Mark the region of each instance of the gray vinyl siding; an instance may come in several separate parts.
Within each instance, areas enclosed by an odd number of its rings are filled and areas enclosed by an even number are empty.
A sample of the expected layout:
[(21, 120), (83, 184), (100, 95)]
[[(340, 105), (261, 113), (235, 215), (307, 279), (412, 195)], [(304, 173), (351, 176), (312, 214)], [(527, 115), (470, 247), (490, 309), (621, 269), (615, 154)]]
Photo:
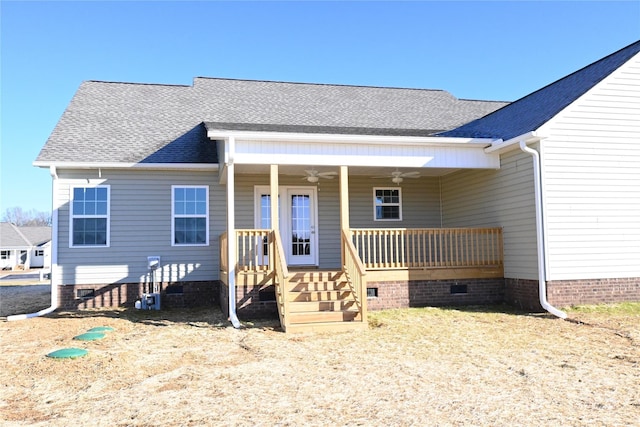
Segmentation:
[[(407, 177), (400, 185), (393, 184), (390, 179), (373, 179), (365, 177), (350, 177), (350, 224), (352, 228), (427, 228), (440, 227), (441, 221), (440, 214), (440, 191), (438, 178), (430, 178), (424, 177), (412, 179)], [(374, 188), (401, 188), (402, 208), (402, 221), (374, 221)]]
[(640, 277), (640, 56), (639, 54), (580, 98), (547, 124), (542, 131), (548, 136), (543, 142), (543, 172), (546, 219), (549, 280), (568, 280)]
[(340, 217), (339, 186), (339, 179), (337, 178), (330, 180), (325, 179), (319, 182), (318, 193), (318, 223), (317, 232), (319, 240), (319, 264), (321, 268), (341, 268), (341, 259), (340, 244), (341, 240)]
[(537, 256), (533, 170), (531, 157), (517, 149), (501, 155), (501, 170), (473, 170), (456, 172), (442, 177), (442, 195), (443, 227), (503, 227), (505, 278), (537, 279)]
[[(135, 283), (148, 281), (147, 256), (160, 255), (162, 268), (157, 278), (165, 282), (218, 280), (219, 262), (219, 235), (224, 231), (226, 224), (226, 203), (225, 188), (218, 185), (217, 172), (163, 171), (124, 171), (102, 170), (100, 179), (96, 170), (80, 170), (76, 171), (58, 171), (59, 179), (57, 196), (60, 203), (59, 211), (58, 270), (61, 284), (80, 284)], [(75, 186), (88, 186), (97, 184), (110, 186), (110, 246), (97, 248), (69, 247), (70, 224), (69, 219), (69, 200), (71, 188)], [(172, 185), (204, 185), (209, 187), (209, 246), (172, 246), (171, 221)]]

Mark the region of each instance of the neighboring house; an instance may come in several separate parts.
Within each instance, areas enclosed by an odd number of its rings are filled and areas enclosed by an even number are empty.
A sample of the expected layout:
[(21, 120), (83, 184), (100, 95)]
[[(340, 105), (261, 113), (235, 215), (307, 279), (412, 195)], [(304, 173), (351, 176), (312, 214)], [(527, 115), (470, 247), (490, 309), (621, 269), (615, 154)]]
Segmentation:
[[(278, 313), (286, 330), (295, 330), (301, 323), (330, 328), (333, 320), (365, 325), (367, 309), (415, 306), (507, 303), (535, 310), (554, 305), (640, 300), (640, 41), (512, 103), (460, 100), (445, 91), (199, 78), (190, 86), (95, 82), (83, 82), (34, 164), (51, 170), (54, 191), (53, 284), (58, 286), (61, 308), (130, 305), (157, 280), (162, 288), (164, 307), (219, 303), (230, 318)], [(149, 270), (148, 256), (160, 256), (159, 270)]]
[(34, 226), (24, 227), (19, 227), (7, 222), (2, 222), (0, 225), (0, 268), (3, 270), (8, 270), (38, 268), (50, 268), (51, 252), (51, 227)]

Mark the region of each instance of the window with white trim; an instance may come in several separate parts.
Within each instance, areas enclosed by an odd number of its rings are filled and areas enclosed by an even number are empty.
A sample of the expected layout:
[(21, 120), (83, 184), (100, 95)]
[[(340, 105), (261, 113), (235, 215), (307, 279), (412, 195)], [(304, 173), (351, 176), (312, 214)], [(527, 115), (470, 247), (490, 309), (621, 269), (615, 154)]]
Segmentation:
[(402, 221), (401, 192), (401, 188), (374, 188), (374, 221)]
[(209, 201), (208, 186), (172, 186), (172, 246), (193, 245), (199, 245), (204, 246), (209, 244)]
[(40, 249), (36, 249), (38, 250), (35, 250), (35, 256), (38, 257), (43, 257), (44, 255), (44, 250)]
[(73, 187), (71, 197), (71, 220), (70, 247), (108, 247), (110, 243), (109, 228), (110, 192), (110, 187), (106, 185), (102, 186), (88, 187)]
[(8, 260), (10, 259), (10, 255), (11, 251), (9, 250), (3, 250), (1, 251), (0, 252), (0, 259), (3, 260)]

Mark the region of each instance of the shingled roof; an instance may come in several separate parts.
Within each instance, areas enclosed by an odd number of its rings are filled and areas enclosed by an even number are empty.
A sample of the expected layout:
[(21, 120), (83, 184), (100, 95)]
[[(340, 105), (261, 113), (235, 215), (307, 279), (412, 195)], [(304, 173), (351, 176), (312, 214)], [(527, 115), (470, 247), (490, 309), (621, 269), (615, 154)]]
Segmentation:
[(26, 249), (33, 246), (39, 246), (51, 240), (51, 227), (43, 227), (39, 226), (29, 227), (18, 227), (15, 225), (8, 222), (0, 222), (0, 247), (8, 249)]
[(626, 62), (640, 52), (640, 40), (557, 81), (510, 104), (484, 117), (477, 119), (452, 130), (440, 133), (440, 136), (490, 138), (507, 140), (531, 131), (536, 130)]
[(504, 106), (505, 102), (477, 101), (458, 99), (446, 91), (415, 89), (242, 80), (197, 77), (192, 86), (180, 86), (89, 81), (82, 83), (36, 160), (44, 165), (50, 162), (167, 163), (217, 163), (215, 146), (207, 140), (205, 123), (218, 129), (237, 130), (261, 130), (289, 132), (418, 136), (426, 136), (454, 128)]

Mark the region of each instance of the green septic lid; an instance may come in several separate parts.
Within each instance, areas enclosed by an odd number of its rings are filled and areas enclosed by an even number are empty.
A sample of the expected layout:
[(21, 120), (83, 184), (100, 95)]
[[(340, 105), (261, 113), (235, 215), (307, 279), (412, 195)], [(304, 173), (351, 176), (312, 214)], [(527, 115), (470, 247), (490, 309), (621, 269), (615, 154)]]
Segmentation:
[(47, 357), (60, 359), (67, 358), (72, 358), (70, 359), (81, 357), (87, 355), (88, 351), (84, 349), (74, 348), (66, 348), (64, 349), (57, 350), (48, 354), (47, 353)]
[(88, 332), (105, 332), (114, 331), (114, 328), (107, 326), (101, 326), (99, 327), (95, 327), (90, 329)]
[(73, 337), (74, 340), (88, 341), (92, 341), (101, 339), (105, 337), (105, 333), (93, 332), (88, 332), (83, 334)]

